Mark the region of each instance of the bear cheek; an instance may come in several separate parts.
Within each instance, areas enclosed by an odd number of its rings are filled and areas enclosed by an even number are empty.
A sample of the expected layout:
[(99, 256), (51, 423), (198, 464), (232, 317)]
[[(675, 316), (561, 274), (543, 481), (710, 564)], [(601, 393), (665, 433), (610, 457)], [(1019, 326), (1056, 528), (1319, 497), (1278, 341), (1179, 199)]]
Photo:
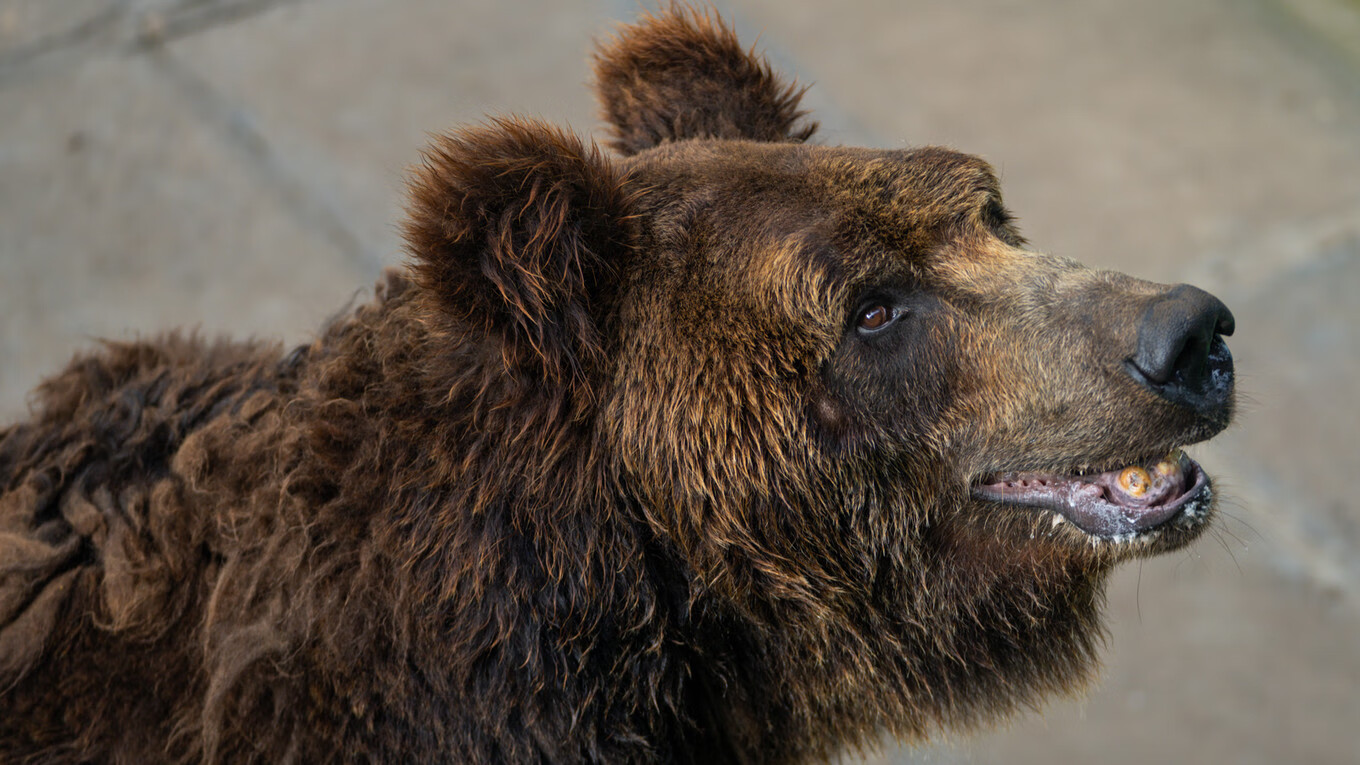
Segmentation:
[[(932, 327), (907, 328), (895, 342), (870, 346), (852, 335), (842, 343), (823, 378), (829, 404), (818, 403), (814, 411), (828, 426), (839, 425), (839, 432), (850, 437), (876, 435), (896, 444), (920, 444), (933, 439), (951, 406), (960, 368), (945, 351), (950, 340)], [(927, 317), (922, 317), (922, 324), (931, 320)]]

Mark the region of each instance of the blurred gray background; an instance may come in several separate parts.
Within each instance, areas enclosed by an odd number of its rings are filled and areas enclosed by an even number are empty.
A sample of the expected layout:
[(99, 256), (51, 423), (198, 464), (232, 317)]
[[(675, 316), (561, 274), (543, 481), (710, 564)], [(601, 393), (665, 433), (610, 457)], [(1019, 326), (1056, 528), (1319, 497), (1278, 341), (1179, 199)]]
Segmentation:
[[(781, 68), (813, 86), (806, 101), (823, 123), (820, 141), (885, 147), (941, 143), (982, 155), (1000, 170), (1009, 203), (1036, 248), (1163, 282), (1190, 281), (1221, 296), (1238, 316), (1235, 353), (1245, 402), (1237, 426), (1195, 454), (1218, 476), (1228, 498), (1217, 532), (1190, 551), (1124, 567), (1109, 592), (1110, 640), (1104, 680), (1085, 699), (1059, 699), (998, 729), (906, 750), (889, 743), (866, 757), (876, 762), (1360, 763), (1360, 505), (1357, 501), (1360, 353), (1360, 3), (1350, 0), (960, 0), (954, 2), (734, 0), (718, 7)], [(398, 235), (403, 171), (431, 132), (504, 112), (540, 115), (586, 133), (596, 128), (586, 60), (592, 39), (639, 11), (631, 0), (479, 2), (436, 0), (0, 0), (0, 420), (22, 416), (26, 391), (96, 337), (131, 337), (175, 326), (301, 341), (402, 254)]]

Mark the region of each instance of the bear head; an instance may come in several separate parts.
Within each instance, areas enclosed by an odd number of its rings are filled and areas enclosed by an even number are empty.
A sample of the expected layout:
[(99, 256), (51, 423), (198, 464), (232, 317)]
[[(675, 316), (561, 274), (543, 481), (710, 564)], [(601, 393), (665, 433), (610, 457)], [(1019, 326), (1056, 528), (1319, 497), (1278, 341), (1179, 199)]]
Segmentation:
[(436, 139), (414, 176), (407, 236), (428, 326), (481, 349), (529, 416), (512, 432), (488, 432), (504, 449), (504, 471), (524, 481), (518, 490), (640, 524), (674, 563), (688, 603), (750, 628), (752, 657), (831, 739), (862, 738), (881, 726), (903, 736), (972, 724), (1086, 682), (1100, 638), (1098, 614), (1106, 574), (1118, 562), (1176, 549), (1198, 537), (1213, 517), (1213, 491), (1204, 471), (1178, 449), (1222, 431), (1232, 414), (1231, 313), (1214, 298), (1190, 286), (1161, 286), (1030, 250), (1002, 200), (996, 173), (980, 158), (939, 147), (882, 150), (814, 145), (800, 96), (712, 16), (676, 8), (624, 29), (595, 54), (597, 88), (615, 156), (536, 120), (502, 119)]

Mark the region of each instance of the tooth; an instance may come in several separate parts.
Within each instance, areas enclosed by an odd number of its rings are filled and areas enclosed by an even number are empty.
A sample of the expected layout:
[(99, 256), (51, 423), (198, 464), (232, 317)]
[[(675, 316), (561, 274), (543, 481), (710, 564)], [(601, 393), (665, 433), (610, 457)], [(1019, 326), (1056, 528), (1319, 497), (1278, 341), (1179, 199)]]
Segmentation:
[(1154, 467), (1155, 472), (1164, 477), (1169, 477), (1177, 474), (1182, 471), (1186, 457), (1183, 451), (1178, 448), (1172, 450), (1160, 461)]
[(1118, 486), (1125, 493), (1132, 497), (1141, 497), (1146, 494), (1152, 483), (1152, 479), (1148, 472), (1140, 467), (1132, 466), (1124, 469), (1118, 476)]
[(1055, 528), (1061, 525), (1064, 519), (1059, 515), (1055, 513), (1052, 519), (1051, 528)]

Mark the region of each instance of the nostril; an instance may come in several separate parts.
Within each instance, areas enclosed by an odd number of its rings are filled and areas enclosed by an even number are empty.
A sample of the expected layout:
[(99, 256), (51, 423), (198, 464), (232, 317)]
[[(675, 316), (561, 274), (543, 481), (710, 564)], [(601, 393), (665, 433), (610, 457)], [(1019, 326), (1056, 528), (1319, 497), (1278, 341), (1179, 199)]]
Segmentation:
[(1209, 345), (1207, 341), (1196, 336), (1188, 338), (1170, 368), (1170, 379), (1178, 379), (1188, 386), (1197, 387), (1207, 368)]
[(1235, 329), (1235, 318), (1228, 308), (1216, 299), (1221, 310), (1217, 320), (1216, 329), (1217, 334), (1224, 336), (1231, 336)]

